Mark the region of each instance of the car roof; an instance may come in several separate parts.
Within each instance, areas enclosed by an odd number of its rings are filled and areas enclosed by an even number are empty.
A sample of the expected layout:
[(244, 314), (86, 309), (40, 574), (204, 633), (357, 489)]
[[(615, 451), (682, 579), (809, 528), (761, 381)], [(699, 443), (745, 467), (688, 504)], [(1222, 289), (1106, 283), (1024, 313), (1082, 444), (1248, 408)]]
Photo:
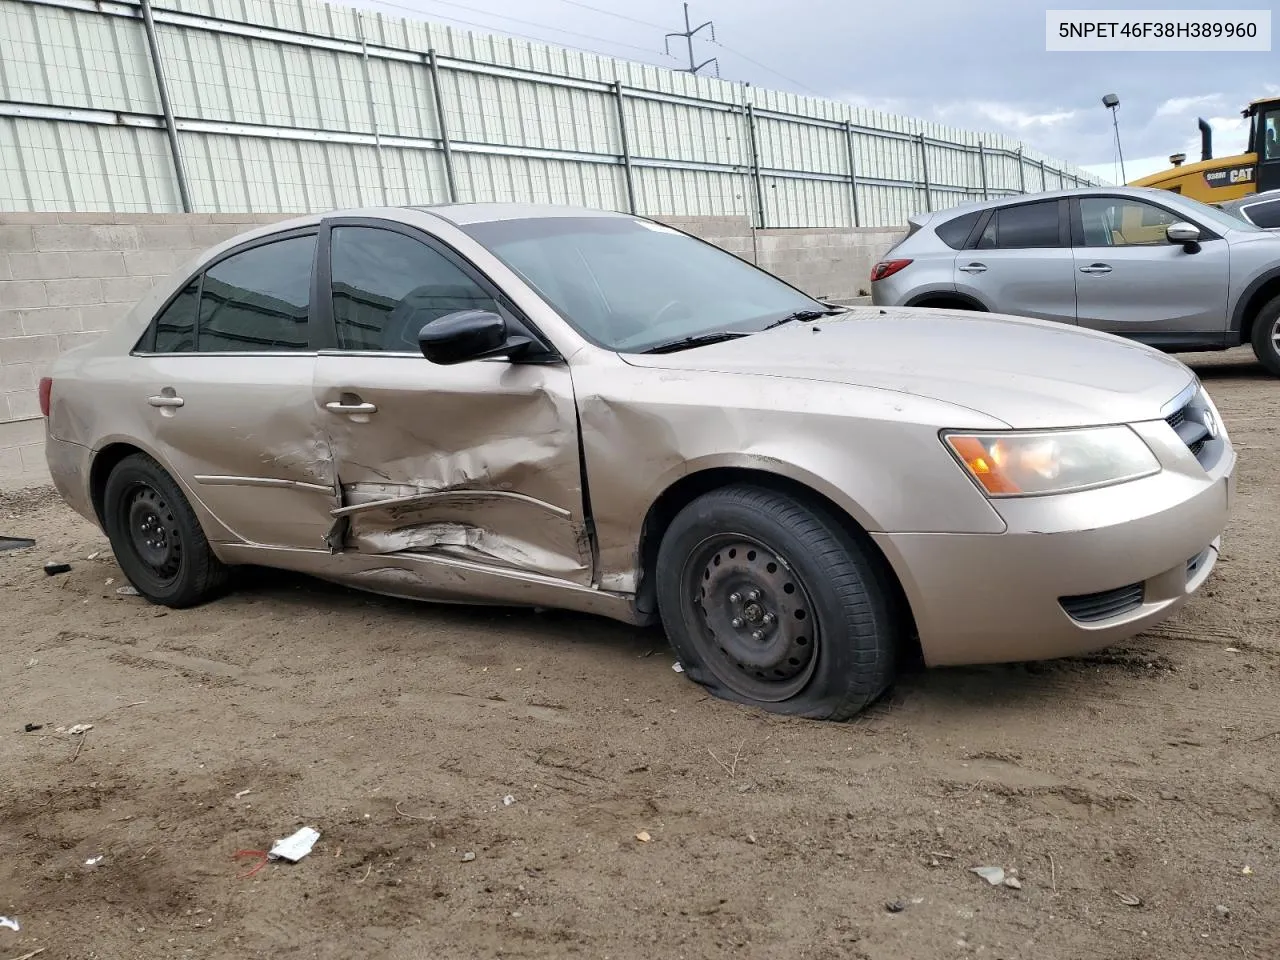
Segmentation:
[(567, 217), (624, 217), (629, 215), (618, 212), (566, 205), (505, 202), (479, 202), (424, 205), (413, 205), (408, 208), (437, 216), (455, 225), (466, 225), (485, 222)]
[(1280, 199), (1280, 188), (1271, 190), (1258, 192), (1230, 200), (1223, 201), (1217, 205), (1226, 210), (1236, 210), (1248, 205)]
[(1039, 201), (1073, 197), (1108, 196), (1126, 196), (1138, 199), (1167, 199), (1180, 196), (1167, 190), (1151, 187), (1109, 186), (1089, 186), (1013, 195), (965, 203), (949, 207), (932, 214), (919, 214), (909, 219), (922, 224), (936, 222), (940, 223), (950, 219), (954, 216), (983, 210)]

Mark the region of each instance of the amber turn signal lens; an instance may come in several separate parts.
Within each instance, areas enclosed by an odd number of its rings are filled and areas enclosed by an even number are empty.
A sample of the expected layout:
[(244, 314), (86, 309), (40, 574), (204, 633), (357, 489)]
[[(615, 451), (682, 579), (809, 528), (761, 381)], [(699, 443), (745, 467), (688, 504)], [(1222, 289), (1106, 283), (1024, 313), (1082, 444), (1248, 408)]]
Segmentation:
[(981, 483), (989, 494), (1016, 494), (1022, 492), (1020, 487), (1002, 470), (999, 462), (977, 438), (965, 436), (948, 436), (947, 441), (955, 452), (966, 465), (974, 477)]

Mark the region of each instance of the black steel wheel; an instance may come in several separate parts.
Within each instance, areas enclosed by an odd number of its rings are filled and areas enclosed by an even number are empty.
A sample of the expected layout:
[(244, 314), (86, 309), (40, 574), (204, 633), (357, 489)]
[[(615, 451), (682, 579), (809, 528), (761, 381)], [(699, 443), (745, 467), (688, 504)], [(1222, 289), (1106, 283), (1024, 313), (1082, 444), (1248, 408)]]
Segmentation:
[(775, 491), (748, 486), (732, 486), (700, 496), (675, 517), (658, 550), (657, 591), (663, 624), (688, 676), (718, 696), (777, 712), (824, 719), (848, 719), (880, 695), (892, 680), (901, 627), (893, 588), (878, 554), (822, 510)]
[(219, 593), (228, 580), (228, 570), (214, 555), (194, 513), (178, 486), (154, 459), (144, 454), (133, 454), (116, 465), (107, 479), (102, 504), (102, 518), (116, 558), (125, 576), (144, 598), (173, 608), (196, 605)]

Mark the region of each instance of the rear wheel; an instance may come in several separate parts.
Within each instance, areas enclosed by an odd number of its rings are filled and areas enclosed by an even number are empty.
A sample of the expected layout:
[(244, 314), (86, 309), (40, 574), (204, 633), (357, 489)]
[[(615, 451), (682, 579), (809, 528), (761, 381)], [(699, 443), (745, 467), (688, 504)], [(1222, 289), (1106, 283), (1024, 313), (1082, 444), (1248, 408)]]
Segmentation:
[(1272, 375), (1280, 376), (1280, 295), (1263, 305), (1255, 319), (1252, 330), (1252, 346), (1258, 360)]
[(152, 458), (141, 453), (128, 456), (115, 466), (107, 479), (103, 501), (103, 519), (116, 559), (125, 575), (143, 597), (158, 604), (176, 608), (194, 606), (219, 594), (229, 581), (229, 570), (213, 554), (190, 504), (169, 474)]
[(772, 490), (743, 485), (719, 489), (694, 500), (675, 517), (659, 548), (657, 579), (659, 605), (664, 627), (687, 675), (719, 697), (757, 706), (770, 711), (819, 719), (843, 720), (855, 715), (882, 693), (892, 680), (901, 627), (890, 582), (881, 561), (870, 546), (859, 542), (823, 511)]

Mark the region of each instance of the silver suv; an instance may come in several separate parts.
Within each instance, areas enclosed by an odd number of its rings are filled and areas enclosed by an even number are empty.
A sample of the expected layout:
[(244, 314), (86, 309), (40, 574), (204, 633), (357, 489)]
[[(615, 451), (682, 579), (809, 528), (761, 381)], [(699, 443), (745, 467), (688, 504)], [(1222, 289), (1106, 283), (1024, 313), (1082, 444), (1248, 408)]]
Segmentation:
[(1170, 352), (1217, 350), (1251, 343), (1260, 362), (1273, 374), (1280, 377), (1280, 237), (1225, 211), (1167, 191), (1146, 188), (1098, 187), (1014, 197), (912, 216), (908, 233), (871, 271), (873, 304), (975, 310), (1033, 317), (1083, 326), (1133, 339)]

